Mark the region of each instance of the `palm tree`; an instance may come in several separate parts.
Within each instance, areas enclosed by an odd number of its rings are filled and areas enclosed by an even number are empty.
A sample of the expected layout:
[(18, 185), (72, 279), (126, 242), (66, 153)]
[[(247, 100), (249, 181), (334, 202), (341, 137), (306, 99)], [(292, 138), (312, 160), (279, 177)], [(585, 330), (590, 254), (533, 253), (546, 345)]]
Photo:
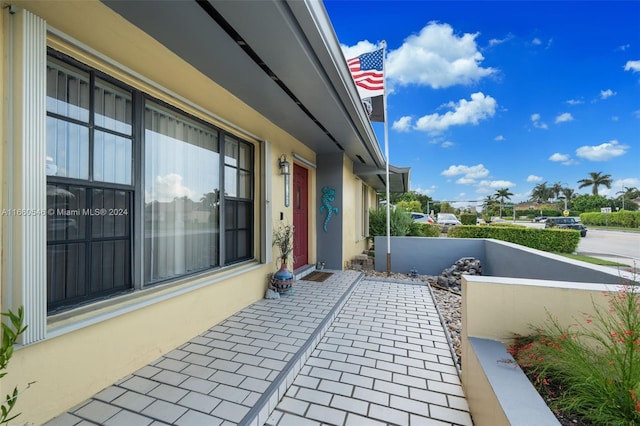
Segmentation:
[(531, 193), (531, 197), (533, 201), (539, 202), (543, 202), (548, 200), (551, 196), (551, 188), (546, 186), (547, 182), (539, 184), (534, 187)]
[(562, 189), (562, 193), (564, 197), (567, 201), (569, 203), (568, 206), (570, 206), (570, 200), (576, 196), (575, 191), (571, 188), (570, 188), (567, 187)]
[(553, 195), (555, 199), (558, 199), (560, 194), (563, 190), (563, 187), (561, 183), (560, 182), (556, 182), (549, 188)]
[(625, 207), (625, 198), (630, 199), (636, 198), (637, 197), (639, 192), (638, 188), (634, 187), (624, 187), (623, 185), (623, 191), (619, 191), (615, 194), (620, 194), (619, 198), (623, 199), (622, 200), (622, 208), (624, 211)]
[(580, 184), (579, 188), (587, 187), (592, 185), (592, 195), (598, 195), (598, 189), (601, 185), (606, 187), (610, 189), (612, 182), (611, 175), (607, 174), (603, 175), (602, 172), (589, 172), (590, 178), (582, 179), (576, 182)]
[(495, 197), (491, 195), (487, 195), (483, 201), (482, 203), (483, 215), (487, 215), (487, 216), (491, 215), (491, 211), (493, 208), (495, 203), (497, 202)]
[(502, 217), (502, 211), (504, 200), (505, 198), (510, 200), (510, 196), (515, 195), (512, 193), (510, 193), (508, 188), (502, 188), (504, 189), (497, 190), (495, 196), (495, 197), (500, 199), (500, 217)]

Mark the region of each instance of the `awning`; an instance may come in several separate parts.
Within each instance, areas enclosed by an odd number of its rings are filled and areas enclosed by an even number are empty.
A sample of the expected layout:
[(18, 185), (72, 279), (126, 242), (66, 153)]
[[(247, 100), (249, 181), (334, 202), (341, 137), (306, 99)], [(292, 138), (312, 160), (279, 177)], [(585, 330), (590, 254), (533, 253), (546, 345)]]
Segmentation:
[[(380, 168), (354, 163), (354, 167), (353, 172), (368, 185), (372, 187), (378, 192), (382, 193), (386, 192), (386, 172), (385, 168)], [(409, 181), (410, 167), (399, 167), (391, 165), (389, 167), (389, 191), (395, 193), (403, 193), (409, 191)]]

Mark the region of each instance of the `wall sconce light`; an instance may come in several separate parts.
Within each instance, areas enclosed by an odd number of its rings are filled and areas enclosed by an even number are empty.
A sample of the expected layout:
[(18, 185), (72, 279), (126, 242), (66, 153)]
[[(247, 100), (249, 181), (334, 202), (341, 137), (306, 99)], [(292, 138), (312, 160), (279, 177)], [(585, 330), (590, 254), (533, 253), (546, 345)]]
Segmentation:
[(286, 154), (282, 154), (279, 159), (278, 162), (280, 170), (280, 174), (284, 177), (285, 181), (284, 185), (285, 203), (285, 207), (289, 207), (290, 201), (289, 184), (290, 168), (290, 164), (287, 160)]

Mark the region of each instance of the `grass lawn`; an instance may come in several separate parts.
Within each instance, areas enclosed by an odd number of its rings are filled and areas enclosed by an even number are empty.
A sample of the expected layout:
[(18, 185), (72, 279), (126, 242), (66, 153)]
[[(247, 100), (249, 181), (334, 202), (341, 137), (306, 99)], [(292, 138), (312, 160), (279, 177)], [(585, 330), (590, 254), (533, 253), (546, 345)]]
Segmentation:
[(628, 265), (622, 263), (605, 260), (588, 256), (571, 254), (563, 253), (554, 253), (556, 254), (573, 259), (582, 261), (593, 264), (604, 266), (611, 266), (628, 267)]

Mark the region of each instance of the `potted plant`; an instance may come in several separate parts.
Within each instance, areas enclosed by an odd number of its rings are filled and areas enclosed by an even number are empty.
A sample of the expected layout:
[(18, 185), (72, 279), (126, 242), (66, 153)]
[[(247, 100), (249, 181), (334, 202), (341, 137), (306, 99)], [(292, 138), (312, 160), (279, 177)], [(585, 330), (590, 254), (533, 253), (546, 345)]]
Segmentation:
[(276, 227), (274, 228), (273, 235), (272, 245), (278, 247), (280, 253), (279, 257), (280, 263), (280, 269), (272, 275), (271, 286), (279, 293), (288, 293), (292, 290), (293, 278), (293, 274), (288, 268), (288, 263), (291, 257), (293, 250), (293, 237), (294, 227), (290, 224), (281, 223)]

